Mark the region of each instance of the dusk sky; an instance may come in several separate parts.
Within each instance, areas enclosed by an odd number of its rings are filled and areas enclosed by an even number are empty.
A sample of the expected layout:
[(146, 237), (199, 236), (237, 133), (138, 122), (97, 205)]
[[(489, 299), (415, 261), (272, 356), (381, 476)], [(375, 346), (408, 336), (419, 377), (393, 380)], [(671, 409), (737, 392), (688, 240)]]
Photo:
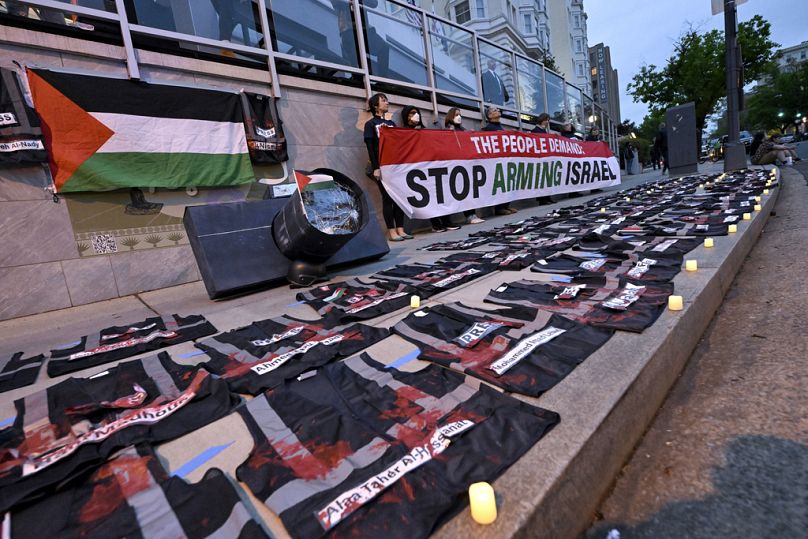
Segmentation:
[[(626, 91), (626, 86), (644, 63), (664, 66), (673, 51), (673, 43), (690, 25), (704, 32), (714, 29), (723, 30), (723, 14), (711, 15), (711, 0), (585, 0), (584, 8), (588, 16), (588, 40), (590, 47), (601, 42), (610, 47), (613, 67), (618, 70), (622, 119), (631, 119), (639, 126), (648, 109), (643, 103), (634, 103), (632, 98)], [(748, 20), (758, 13), (772, 24), (772, 40), (784, 47), (789, 47), (808, 40), (808, 0), (750, 0), (738, 6), (739, 22)]]

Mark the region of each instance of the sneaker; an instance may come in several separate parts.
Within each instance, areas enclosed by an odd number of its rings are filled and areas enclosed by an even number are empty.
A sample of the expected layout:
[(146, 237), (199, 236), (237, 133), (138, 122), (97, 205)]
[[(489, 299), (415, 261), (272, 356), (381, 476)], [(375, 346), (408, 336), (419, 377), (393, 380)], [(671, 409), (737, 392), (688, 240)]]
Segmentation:
[(475, 216), (470, 216), (467, 221), (468, 224), (480, 224), (485, 222), (486, 221), (482, 219), (474, 215)]
[(433, 233), (439, 233), (444, 232), (448, 229), (440, 227), (433, 227), (432, 230)]
[(451, 225), (447, 225), (445, 229), (448, 230), (452, 231), (461, 229), (461, 226), (452, 224)]

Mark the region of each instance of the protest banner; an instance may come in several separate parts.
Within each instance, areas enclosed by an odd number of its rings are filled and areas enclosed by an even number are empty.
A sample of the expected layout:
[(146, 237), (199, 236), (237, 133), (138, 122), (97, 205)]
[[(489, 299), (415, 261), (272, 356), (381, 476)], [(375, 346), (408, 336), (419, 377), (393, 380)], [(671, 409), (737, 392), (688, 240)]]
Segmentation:
[(513, 131), (475, 132), (461, 132), (446, 130), (418, 130), (398, 128), (382, 128), (380, 132), (380, 161), (383, 186), (392, 198), (410, 218), (424, 219), (518, 200), (606, 187), (621, 184), (619, 163), (605, 142), (584, 142), (550, 134), (530, 134)]

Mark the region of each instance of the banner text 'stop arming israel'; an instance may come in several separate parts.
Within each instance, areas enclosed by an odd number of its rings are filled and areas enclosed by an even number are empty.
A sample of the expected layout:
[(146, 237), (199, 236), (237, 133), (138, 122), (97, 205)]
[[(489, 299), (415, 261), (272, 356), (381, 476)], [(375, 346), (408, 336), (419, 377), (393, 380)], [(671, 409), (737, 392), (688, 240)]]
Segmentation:
[(471, 132), (385, 128), (380, 131), (380, 160), (383, 186), (395, 201), (410, 218), (428, 218), (517, 200), (604, 187), (621, 184), (619, 163), (605, 142), (584, 142), (550, 134), (531, 134), (514, 131)]

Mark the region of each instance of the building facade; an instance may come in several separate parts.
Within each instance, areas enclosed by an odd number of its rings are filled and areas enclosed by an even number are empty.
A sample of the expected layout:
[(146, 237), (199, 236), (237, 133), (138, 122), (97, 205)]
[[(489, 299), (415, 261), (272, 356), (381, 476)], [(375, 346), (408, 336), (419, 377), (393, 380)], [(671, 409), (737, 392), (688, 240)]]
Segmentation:
[(784, 70), (790, 69), (797, 64), (808, 61), (808, 41), (801, 42), (803, 43), (782, 49), (776, 53), (776, 60), (781, 71)]
[[(549, 47), (550, 39), (550, 30), (547, 9), (548, 0), (420, 0), (420, 7), (463, 25), (477, 32), (480, 36), (532, 58), (542, 60)], [(418, 0), (408, 0), (414, 5)]]
[(589, 48), (592, 95), (595, 103), (605, 110), (619, 125), (620, 121), (620, 93), (617, 69), (612, 69), (610, 53), (610, 48), (601, 43)]
[(368, 159), (362, 128), (369, 116), (366, 99), (376, 92), (386, 92), (391, 102), (392, 119), (398, 124), (403, 105), (419, 106), (427, 128), (439, 127), (449, 107), (462, 107), (467, 129), (480, 129), (483, 107), (493, 102), (486, 93), (485, 66), (492, 61), (508, 97), (504, 102), (506, 129), (532, 129), (532, 118), (545, 110), (558, 122), (573, 117), (578, 125), (593, 112), (598, 112), (605, 138), (616, 151), (615, 123), (571, 82), (545, 69), (539, 60), (495, 43), (429, 6), (423, 11), (404, 1), (379, 0), (376, 7), (343, 0), (258, 0), (252, 4), (231, 0), (232, 12), (217, 11), (212, 3), (180, 0), (168, 4), (125, 0), (126, 12), (117, 13), (115, 3), (32, 0), (24, 4), (0, 3), (0, 66), (12, 70), (23, 64), (58, 71), (238, 93), (244, 91), (275, 98), (288, 143), (288, 161), (283, 166), (253, 164), (254, 182), (225, 187), (189, 186), (185, 189), (121, 190), (52, 195), (50, 171), (38, 164), (0, 169), (0, 320), (91, 303), (200, 280), (200, 275), (181, 220), (186, 206), (262, 200), (272, 185), (288, 182), (291, 169), (333, 168), (356, 180), (378, 211), (381, 207), (377, 185), (364, 176)]
[(548, 3), (548, 10), (550, 29), (550, 50), (561, 73), (565, 78), (583, 89), (585, 93), (591, 95), (589, 47), (587, 37), (587, 19), (582, 0), (556, 0)]

